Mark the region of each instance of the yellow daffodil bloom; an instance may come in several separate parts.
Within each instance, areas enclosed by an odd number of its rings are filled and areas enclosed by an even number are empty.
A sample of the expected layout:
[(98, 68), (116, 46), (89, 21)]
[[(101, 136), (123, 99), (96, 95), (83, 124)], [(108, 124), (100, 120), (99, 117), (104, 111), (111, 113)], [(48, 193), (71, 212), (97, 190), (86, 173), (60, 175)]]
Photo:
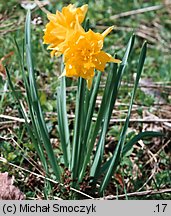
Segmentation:
[(81, 29), (77, 31), (72, 35), (71, 35), (66, 44), (66, 46), (64, 50), (64, 58), (65, 68), (63, 73), (62, 76), (73, 77), (73, 76), (77, 77), (81, 77), (87, 80), (87, 85), (89, 90), (91, 88), (92, 82), (94, 75), (94, 71), (95, 69), (99, 70), (103, 72), (106, 64), (107, 62), (111, 62), (120, 63), (121, 61), (117, 59), (115, 59), (109, 54), (102, 51), (104, 39), (106, 35), (110, 33), (112, 31), (113, 27), (109, 27), (108, 29), (101, 34), (100, 33), (96, 33), (91, 30), (87, 32)]
[[(75, 5), (70, 4), (62, 9), (62, 12), (56, 10), (56, 14), (54, 14), (48, 13), (47, 16), (50, 22), (46, 25), (46, 27), (44, 31), (44, 35), (43, 39), (45, 44), (49, 44), (48, 49), (52, 49), (51, 56), (58, 56), (62, 54), (61, 50), (62, 50), (68, 37), (70, 37), (76, 29), (84, 20), (88, 7), (88, 5), (83, 5), (82, 7), (76, 8)], [(80, 28), (82, 28), (81, 25)]]

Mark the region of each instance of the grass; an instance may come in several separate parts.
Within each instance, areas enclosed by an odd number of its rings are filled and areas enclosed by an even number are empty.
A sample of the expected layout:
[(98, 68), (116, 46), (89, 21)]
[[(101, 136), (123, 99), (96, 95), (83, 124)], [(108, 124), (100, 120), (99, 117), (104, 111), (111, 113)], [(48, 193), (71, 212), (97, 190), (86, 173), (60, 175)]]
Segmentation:
[[(89, 10), (88, 15), (90, 19), (90, 24), (92, 28), (97, 28), (100, 33), (106, 26), (115, 25), (115, 29), (105, 41), (106, 50), (112, 54), (116, 52), (119, 58), (123, 56), (123, 51), (133, 31), (138, 37), (136, 39), (136, 48), (131, 57), (132, 60), (128, 67), (120, 90), (116, 108), (113, 112), (113, 119), (125, 119), (128, 108), (130, 97), (128, 93), (130, 88), (128, 84), (132, 85), (140, 47), (145, 39), (148, 43), (147, 57), (142, 78), (147, 78), (152, 80), (152, 84), (157, 88), (165, 100), (165, 104), (155, 104), (156, 98), (151, 94), (147, 94), (140, 88), (139, 88), (134, 101), (131, 119), (141, 119), (147, 117), (154, 120), (154, 115), (162, 119), (171, 119), (170, 112), (170, 105), (171, 100), (170, 93), (171, 79), (170, 66), (170, 19), (171, 9), (165, 7), (155, 11), (113, 19), (111, 17), (122, 12), (130, 11), (161, 4), (161, 1), (148, 1), (138, 0), (127, 3), (125, 0), (121, 0), (114, 3), (110, 0), (99, 0), (97, 5), (93, 0), (89, 2)], [(126, 140), (139, 132), (151, 130), (164, 132), (165, 136), (163, 139), (159, 138), (147, 139), (142, 142), (138, 142), (133, 149), (125, 156), (116, 173), (113, 177), (105, 195), (131, 193), (139, 190), (144, 191), (149, 189), (156, 190), (171, 188), (171, 183), (170, 160), (171, 150), (169, 137), (171, 133), (169, 123), (163, 122), (142, 122), (134, 121), (129, 124)], [(43, 180), (39, 177), (34, 176), (35, 173), (39, 173), (44, 176), (43, 170), (37, 155), (33, 146), (27, 135), (26, 125), (18, 121), (8, 122), (8, 119), (0, 118), (0, 156), (10, 162), (11, 164), (0, 162), (0, 172), (8, 171), (9, 174), (15, 176), (15, 185), (19, 187), (25, 194), (28, 199), (45, 198), (42, 192), (44, 187)], [(56, 111), (56, 88), (59, 84), (58, 77), (60, 73), (60, 60), (56, 58), (50, 59), (49, 54), (42, 42), (43, 31), (44, 27), (47, 22), (46, 14), (36, 7), (31, 15), (34, 21), (40, 17), (41, 24), (32, 24), (33, 57), (35, 56), (36, 81), (39, 89), (38, 93), (42, 107), (46, 117), (46, 122), (52, 143), (57, 153), (61, 153), (59, 142), (59, 136), (57, 132)], [(19, 98), (26, 97), (21, 79), (21, 73), (19, 69), (19, 63), (14, 46), (13, 38), (15, 37), (21, 48), (24, 36), (24, 23), (26, 12), (16, 0), (6, 2), (0, 2), (0, 10), (2, 14), (0, 21), (0, 41), (1, 45), (0, 54), (0, 59), (11, 52), (14, 52), (11, 57), (5, 59), (2, 63), (8, 65), (12, 72), (11, 76), (13, 82), (21, 92), (18, 93)], [(0, 114), (11, 116), (18, 116), (18, 107), (10, 92), (4, 92), (7, 83), (6, 78), (0, 70)], [(120, 135), (123, 123), (122, 121), (111, 123), (105, 145), (105, 158), (112, 154)], [(74, 88), (75, 80), (67, 79), (67, 85), (68, 89), (67, 93), (69, 117), (69, 127), (73, 128), (73, 121), (72, 114), (74, 109), (73, 102), (76, 93), (68, 88)], [(54, 188), (51, 196), (67, 199), (69, 191), (64, 187), (51, 183)], [(170, 199), (171, 195), (168, 192), (163, 194), (130, 197), (130, 199)], [(57, 9), (61, 9), (63, 5), (68, 4), (68, 1), (61, 1), (57, 4), (56, 2), (51, 0), (49, 5), (45, 7), (53, 13)], [(90, 192), (86, 186), (86, 179), (82, 187), (84, 192), (89, 194)], [(9, 26), (12, 22), (17, 24), (9, 32)], [(70, 174), (66, 172), (66, 176), (62, 177), (66, 179), (65, 185)], [(25, 170), (21, 170), (11, 165), (17, 165)], [(102, 76), (105, 81), (106, 77), (105, 72)], [(10, 12), (11, 7), (15, 12)], [(10, 17), (5, 19), (6, 14)]]

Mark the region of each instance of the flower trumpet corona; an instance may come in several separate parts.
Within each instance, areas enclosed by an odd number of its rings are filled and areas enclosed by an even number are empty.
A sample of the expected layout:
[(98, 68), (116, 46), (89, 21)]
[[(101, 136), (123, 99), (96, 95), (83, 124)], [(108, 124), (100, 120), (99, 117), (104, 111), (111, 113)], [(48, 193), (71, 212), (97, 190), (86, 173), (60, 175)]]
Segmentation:
[(48, 13), (47, 16), (50, 22), (46, 25), (46, 27), (44, 31), (44, 35), (43, 40), (44, 38), (44, 44), (49, 44), (48, 49), (52, 50), (51, 54), (52, 58), (54, 55), (58, 56), (62, 54), (61, 50), (62, 48), (65, 44), (65, 42), (70, 35), (72, 35), (76, 28), (77, 28), (79, 24), (81, 29), (82, 28), (80, 24), (83, 22), (86, 14), (87, 13), (88, 5), (83, 5), (82, 7), (76, 8), (75, 5), (70, 4), (62, 9), (62, 12), (56, 10), (56, 14), (54, 14)]
[(111, 62), (120, 63), (121, 61), (112, 57), (111, 55), (103, 51), (102, 51), (104, 39), (106, 35), (110, 33), (114, 27), (110, 27), (106, 30), (102, 33), (103, 34), (92, 32), (94, 31), (90, 30), (87, 32), (81, 29), (77, 31), (69, 38), (65, 48), (64, 54), (64, 58), (65, 68), (63, 73), (62, 76), (73, 77), (71, 76), (80, 77), (86, 79), (88, 89), (90, 89), (92, 84), (92, 82), (94, 75), (94, 70), (96, 69), (103, 72), (105, 68), (105, 66), (107, 62)]

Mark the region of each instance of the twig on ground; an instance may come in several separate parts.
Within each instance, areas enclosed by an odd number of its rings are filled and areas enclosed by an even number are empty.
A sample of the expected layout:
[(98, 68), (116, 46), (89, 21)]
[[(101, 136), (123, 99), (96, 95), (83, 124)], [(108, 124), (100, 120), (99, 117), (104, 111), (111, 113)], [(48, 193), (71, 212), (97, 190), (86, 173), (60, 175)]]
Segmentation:
[(171, 4), (161, 4), (163, 5), (149, 6), (151, 7), (142, 8), (138, 9), (125, 12), (111, 16), (110, 19), (117, 19), (123, 17), (134, 15), (136, 15), (142, 13), (153, 11), (159, 10), (163, 8), (168, 6), (169, 5)]
[[(148, 88), (152, 88), (157, 89), (159, 88), (163, 90), (164, 89), (166, 89), (170, 90), (171, 88), (171, 86), (169, 85), (165, 85), (161, 83), (162, 84), (157, 83), (156, 84), (150, 85), (146, 86), (148, 85), (143, 85), (139, 84), (139, 87)], [(50, 93), (50, 91), (52, 92), (56, 90), (57, 89), (55, 89), (39, 88), (38, 91), (46, 92)], [(121, 85), (124, 86), (131, 88), (133, 87), (133, 84), (131, 83), (121, 82)], [(72, 90), (76, 90), (76, 86), (69, 86), (71, 87), (67, 87), (66, 90), (68, 91)], [(11, 90), (0, 90), (0, 93), (10, 93), (13, 91)], [(19, 92), (26, 92), (25, 89), (21, 90), (17, 90), (17, 89), (14, 91)], [(100, 85), (101, 88), (105, 86), (104, 85)]]
[[(135, 119), (133, 118), (129, 120), (129, 122), (142, 123), (140, 122), (144, 123), (148, 123), (159, 122), (157, 123), (171, 122), (171, 119), (159, 119), (161, 118), (152, 119), (154, 118), (150, 119), (151, 118)], [(13, 122), (18, 122), (25, 123), (25, 120), (22, 118), (14, 117), (0, 114), (0, 118), (9, 119), (15, 121)], [(112, 118), (110, 121), (110, 123), (121, 123), (126, 121), (126, 119), (116, 119)], [(68, 118), (72, 119), (73, 117), (74, 119), (75, 115), (68, 114)], [(95, 121), (98, 119), (95, 117), (91, 118)], [(1, 121), (0, 123), (2, 123)], [(10, 122), (11, 124), (11, 121)]]
[(99, 198), (96, 199), (98, 200), (112, 200), (120, 198), (125, 198), (126, 196), (129, 197), (145, 196), (150, 195), (160, 194), (167, 193), (171, 193), (171, 188), (166, 188), (168, 189), (154, 190), (150, 190), (138, 192), (129, 193), (120, 195), (110, 195), (105, 197)]
[(50, 12), (43, 7), (49, 3), (45, 1), (46, 2), (41, 2), (37, 0), (34, 0), (35, 2), (42, 11), (47, 14), (50, 14)]
[(0, 114), (0, 118), (12, 120), (15, 122), (20, 122), (25, 123), (25, 120), (22, 118), (15, 117), (7, 115)]
[[(156, 158), (160, 153), (160, 152), (164, 150), (167, 145), (168, 147), (168, 145), (170, 142), (170, 140), (169, 140), (163, 145), (162, 146), (154, 155)], [(150, 158), (145, 164), (144, 167), (149, 164), (152, 160), (154, 158)]]
[(147, 152), (151, 157), (152, 158), (149, 158), (154, 160), (154, 166), (152, 170), (152, 172), (150, 176), (147, 180), (138, 190), (139, 191), (141, 191), (148, 183), (155, 175), (158, 170), (158, 167), (156, 155), (151, 152), (143, 142), (144, 141), (140, 140), (138, 142), (141, 146), (143, 149), (144, 147)]

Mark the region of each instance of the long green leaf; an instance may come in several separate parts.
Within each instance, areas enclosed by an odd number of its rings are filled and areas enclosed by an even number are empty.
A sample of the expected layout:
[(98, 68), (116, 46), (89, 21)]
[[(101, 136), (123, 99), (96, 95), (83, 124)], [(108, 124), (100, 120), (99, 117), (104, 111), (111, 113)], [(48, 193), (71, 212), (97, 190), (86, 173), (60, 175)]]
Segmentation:
[(66, 105), (66, 84), (65, 77), (62, 77), (60, 83), (61, 81), (61, 86), (57, 88), (57, 104), (58, 122), (59, 133), (60, 137), (61, 145), (63, 152), (64, 162), (66, 167), (69, 167), (69, 165), (71, 162), (71, 153), (70, 138), (69, 131), (67, 114)]
[(130, 140), (126, 143), (124, 147), (122, 152), (122, 156), (124, 156), (128, 151), (132, 149), (133, 145), (138, 142), (138, 141), (147, 137), (160, 137), (164, 136), (164, 134), (160, 132), (150, 131), (146, 131), (142, 132), (136, 135)]
[(123, 147), (129, 122), (132, 106), (136, 91), (139, 81), (143, 67), (146, 55), (147, 44), (146, 41), (143, 45), (140, 56), (137, 70), (137, 74), (133, 90), (131, 98), (129, 107), (127, 116), (123, 129), (121, 133), (120, 138), (114, 153), (108, 170), (101, 184), (99, 192), (102, 195), (103, 192), (106, 188), (110, 180), (112, 175), (118, 164), (121, 157), (121, 154)]
[[(12, 91), (13, 96), (16, 100), (18, 102), (19, 110), (21, 111), (22, 115), (25, 120), (26, 127), (30, 136), (31, 139), (35, 147), (42, 162), (45, 169), (45, 170), (49, 170), (47, 169), (47, 165), (44, 154), (42, 150), (38, 144), (37, 141), (38, 143), (38, 141), (34, 135), (34, 134), (31, 127), (29, 123), (26, 115), (25, 114), (25, 110), (24, 112), (23, 108), (21, 104), (21, 101), (19, 100), (17, 92), (16, 92), (11, 80), (10, 73), (9, 74), (8, 68), (6, 68), (7, 76), (9, 85)], [(35, 130), (34, 131), (35, 133)]]
[[(128, 44), (128, 48), (125, 54), (121, 65), (117, 72), (117, 64), (114, 64), (114, 67), (116, 67), (113, 71), (113, 73), (116, 73), (116, 76), (114, 77), (113, 90), (111, 86), (108, 86), (109, 90), (111, 93), (109, 107), (105, 115), (105, 118), (101, 133), (103, 134), (103, 136), (101, 135), (99, 141), (100, 145), (98, 145), (97, 152), (97, 154), (95, 154), (95, 158), (92, 166), (90, 175), (93, 177), (94, 177), (93, 182), (95, 183), (99, 175), (100, 170), (100, 166), (102, 162), (103, 155), (104, 149), (105, 139), (107, 131), (112, 113), (115, 103), (122, 78), (124, 71), (125, 71), (127, 62), (133, 47), (134, 41), (134, 34)], [(98, 153), (99, 151), (100, 153), (100, 154)]]
[[(84, 159), (83, 167), (80, 174), (81, 179), (84, 175), (85, 170), (88, 163), (89, 162), (91, 153), (94, 146), (97, 135), (100, 129), (101, 124), (104, 119), (105, 114), (109, 105), (110, 99), (109, 100), (111, 92), (109, 92), (109, 86), (111, 86), (114, 79), (115, 73), (111, 73), (114, 71), (110, 71), (108, 75), (106, 84), (102, 100), (101, 105), (99, 110), (97, 119), (93, 131), (88, 130), (88, 136), (86, 137), (91, 137), (89, 141), (87, 138), (87, 152)], [(91, 111), (93, 111), (92, 109)], [(114, 78), (111, 78), (112, 77)]]
[(31, 44), (31, 28), (30, 24), (31, 18), (31, 14), (29, 10), (28, 10), (26, 18), (25, 31), (25, 38), (26, 54), (27, 66), (28, 70), (29, 82), (29, 86), (31, 94), (32, 105), (31, 110), (34, 114), (35, 118), (35, 124), (38, 131), (40, 137), (45, 148), (50, 162), (57, 179), (58, 180), (60, 180), (61, 175), (61, 171), (54, 154), (52, 146), (50, 142), (50, 140), (47, 129), (44, 119), (39, 100), (38, 96), (36, 83), (35, 79), (34, 68), (32, 59)]
[(28, 80), (24, 66), (24, 43), (23, 46), (23, 51), (22, 55), (18, 44), (15, 38), (14, 39), (14, 43), (17, 51), (19, 64), (22, 73), (22, 77), (24, 82), (24, 84), (26, 91), (26, 97), (27, 103), (29, 107), (31, 120), (32, 124), (32, 128), (30, 128), (30, 126), (26, 120), (27, 120), (23, 108), (19, 99), (18, 98), (12, 83), (10, 79), (10, 75), (9, 78), (8, 78), (10, 86), (14, 95), (14, 96), (18, 102), (19, 107), (23, 115), (24, 120), (25, 118), (26, 125), (30, 135), (32, 141), (36, 149), (44, 167), (46, 171), (47, 172), (48, 172), (48, 168), (46, 160), (44, 153), (44, 150), (41, 144), (42, 141), (40, 139), (38, 135), (38, 130), (37, 132), (36, 126), (34, 120), (34, 113), (32, 112), (31, 97), (29, 84)]
[[(83, 152), (82, 150), (81, 155), (80, 168), (81, 168), (79, 176), (79, 182), (81, 182), (84, 175), (84, 173), (86, 169), (87, 164), (84, 162), (85, 158), (85, 154), (87, 158), (89, 153), (87, 150), (87, 145), (89, 138), (89, 136), (92, 134), (88, 133), (92, 130), (92, 125), (91, 123), (95, 106), (95, 104), (98, 92), (100, 82), (101, 78), (101, 72), (98, 72), (97, 75), (94, 80), (93, 87), (92, 86), (91, 91), (90, 93), (87, 89), (87, 94), (88, 94), (85, 100), (85, 115), (86, 113), (85, 120), (85, 124), (83, 136), (82, 143), (83, 148), (84, 146)], [(91, 155), (91, 152), (90, 153)], [(90, 155), (89, 156), (90, 158)]]
[[(113, 64), (112, 67), (111, 71), (109, 75), (109, 80), (111, 80), (111, 82), (108, 82), (108, 87), (107, 85), (108, 91), (108, 97), (109, 105), (105, 113), (104, 120), (102, 123), (102, 127), (101, 132), (97, 146), (97, 148), (94, 159), (91, 169), (90, 174), (91, 177), (94, 177), (93, 183), (94, 182), (96, 178), (95, 175), (99, 172), (101, 163), (103, 158), (104, 148), (107, 131), (111, 115), (110, 110), (111, 105), (113, 109), (114, 104), (110, 102), (113, 102), (113, 98), (116, 98), (117, 94), (117, 92), (115, 92), (115, 88), (117, 91), (117, 87), (118, 83), (116, 82), (115, 82), (117, 75), (117, 64)], [(113, 96), (113, 91), (116, 94), (114, 95)], [(106, 97), (106, 101), (107, 103), (107, 99)]]
[[(72, 174), (72, 178), (74, 181), (77, 177), (78, 178), (80, 154), (82, 148), (81, 147), (82, 136), (84, 128), (83, 120), (84, 108), (85, 87), (86, 85), (85, 81), (83, 78), (79, 78), (78, 81), (78, 89), (76, 99), (76, 105), (75, 118), (75, 122), (73, 138), (72, 151), (72, 162), (71, 166)], [(74, 184), (77, 182), (73, 181)]]

